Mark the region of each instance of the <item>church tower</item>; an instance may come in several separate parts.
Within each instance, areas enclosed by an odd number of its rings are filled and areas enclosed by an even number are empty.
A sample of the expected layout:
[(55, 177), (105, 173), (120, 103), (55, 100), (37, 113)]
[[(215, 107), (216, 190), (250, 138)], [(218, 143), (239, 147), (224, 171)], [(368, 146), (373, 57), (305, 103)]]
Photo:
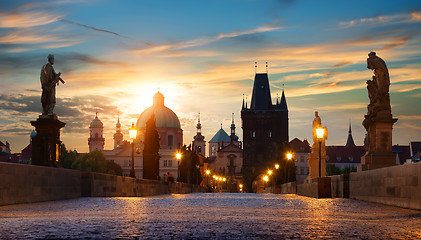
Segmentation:
[(230, 139), (231, 143), (238, 142), (238, 136), (235, 135), (235, 130), (236, 126), (235, 128), (234, 117), (234, 113), (232, 113), (232, 123), (230, 128), (231, 130)]
[(121, 125), (119, 121), (119, 113), (118, 116), (118, 120), (116, 124), (116, 133), (114, 135), (114, 149), (115, 149), (120, 145), (122, 144), (123, 140), (123, 134), (121, 132)]
[(201, 129), (202, 127), (200, 121), (200, 112), (198, 115), (198, 122), (196, 127), (197, 129), (197, 133), (194, 137), (194, 141), (192, 142), (193, 150), (194, 152), (203, 155), (201, 156), (205, 156), (205, 151), (206, 141), (204, 141), (205, 136), (201, 135)]
[(104, 148), (105, 142), (105, 138), (103, 138), (103, 124), (98, 117), (96, 112), (96, 116), (95, 118), (91, 123), (89, 129), (90, 127), (90, 136), (88, 139), (89, 151), (91, 151), (95, 149), (101, 150), (101, 152)]
[(284, 90), (282, 93), (281, 102), (277, 100), (275, 104), (272, 103), (269, 81), (267, 72), (265, 73), (256, 73), (254, 83), (250, 107), (243, 103), (241, 114), (243, 134), (243, 173), (245, 180), (246, 191), (251, 192), (252, 183), (261, 173), (265, 172), (267, 168), (270, 168), (285, 155), (289, 140), (288, 111)]
[(351, 126), (351, 121), (349, 124), (349, 129), (348, 136), (346, 144), (346, 146), (355, 146), (354, 139), (353, 141)]

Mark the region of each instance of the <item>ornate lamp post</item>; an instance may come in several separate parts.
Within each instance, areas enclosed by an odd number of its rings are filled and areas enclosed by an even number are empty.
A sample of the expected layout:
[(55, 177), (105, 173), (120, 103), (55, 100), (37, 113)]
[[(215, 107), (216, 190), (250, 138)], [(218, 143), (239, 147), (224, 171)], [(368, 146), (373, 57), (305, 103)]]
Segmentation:
[(134, 142), (137, 136), (137, 130), (134, 125), (134, 123), (132, 123), (132, 127), (130, 128), (129, 129), (129, 133), (130, 137), (132, 140), (132, 151), (131, 168), (129, 177), (136, 178), (134, 166)]
[(324, 135), (324, 128), (317, 128), (316, 131), (317, 138), (319, 141), (319, 178), (321, 178), (321, 145)]
[(182, 158), (181, 152), (177, 152), (176, 155), (176, 157), (178, 165), (178, 170), (177, 181), (180, 181), (180, 164), (181, 156)]

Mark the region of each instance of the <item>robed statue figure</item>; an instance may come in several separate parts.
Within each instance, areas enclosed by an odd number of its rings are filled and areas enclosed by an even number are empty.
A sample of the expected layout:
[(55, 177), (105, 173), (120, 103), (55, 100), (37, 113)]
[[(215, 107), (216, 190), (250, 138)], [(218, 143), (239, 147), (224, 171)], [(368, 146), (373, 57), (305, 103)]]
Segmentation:
[(42, 89), (41, 104), (42, 102), (42, 115), (54, 115), (53, 112), (55, 105), (56, 101), (55, 92), (56, 85), (59, 85), (59, 80), (64, 84), (64, 80), (60, 77), (61, 73), (56, 73), (53, 66), (55, 60), (54, 55), (50, 54), (48, 56), (48, 63), (43, 66), (41, 70), (40, 78)]

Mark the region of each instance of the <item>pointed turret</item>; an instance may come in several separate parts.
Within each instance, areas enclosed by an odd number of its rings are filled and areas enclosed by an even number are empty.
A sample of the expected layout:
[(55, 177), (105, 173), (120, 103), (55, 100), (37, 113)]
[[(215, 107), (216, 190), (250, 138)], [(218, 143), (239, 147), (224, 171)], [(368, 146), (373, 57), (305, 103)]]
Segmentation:
[(279, 109), (282, 110), (288, 110), (287, 104), (285, 96), (284, 89), (282, 92), (281, 101), (279, 105)]
[(346, 146), (355, 146), (354, 140), (353, 140), (351, 127), (351, 123), (350, 121), (349, 125), (348, 140), (347, 138)]
[(266, 111), (271, 110), (272, 106), (272, 103), (270, 89), (269, 85), (268, 74), (266, 73), (256, 73), (254, 83), (251, 102), (251, 106), (250, 109), (256, 111)]

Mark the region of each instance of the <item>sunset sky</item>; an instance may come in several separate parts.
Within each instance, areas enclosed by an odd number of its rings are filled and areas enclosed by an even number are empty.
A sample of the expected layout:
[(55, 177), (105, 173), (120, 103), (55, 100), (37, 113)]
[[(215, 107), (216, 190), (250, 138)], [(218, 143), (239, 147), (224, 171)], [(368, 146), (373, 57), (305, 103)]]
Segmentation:
[(68, 148), (84, 152), (88, 150), (89, 125), (97, 113), (103, 123), (106, 141), (105, 150), (113, 147), (113, 136), (118, 111), (126, 139), (131, 123), (136, 121), (141, 112), (152, 104), (152, 96), (160, 89), (166, 98), (164, 103), (179, 116), (184, 132), (184, 144), (190, 144), (194, 135), (197, 113), (201, 111), (202, 132), (208, 142), (222, 125), (228, 133), (232, 113), (235, 113), (238, 136), (242, 139), (240, 113), (243, 94), (250, 100), (255, 70), (253, 62), (258, 61), (258, 72), (264, 72), (267, 60), (273, 101), (284, 86), (289, 110), (289, 138), (311, 139), (311, 124), (315, 111), (319, 111), (323, 124), (329, 129), (328, 145), (345, 145), (349, 121), (352, 125), (354, 139), (357, 145), (363, 145), (365, 130), (361, 124), (369, 101), (365, 82), (374, 74), (366, 66), (367, 53), (374, 51), (387, 62), (391, 79), (390, 91), (393, 116), (400, 119), (394, 126), (393, 144), (407, 144), (421, 139), (421, 1), (374, 1), (216, 0), (212, 1), (184, 0), (92, 1), (60, 0), (56, 1), (0, 1), (0, 141), (11, 143), (12, 152), (20, 152), (29, 142), (29, 135), (32, 130), (30, 122), (41, 114), (39, 71), (50, 53), (55, 55), (55, 71), (61, 72), (66, 84), (58, 86), (55, 112), (67, 125), (62, 131), (61, 138)]

